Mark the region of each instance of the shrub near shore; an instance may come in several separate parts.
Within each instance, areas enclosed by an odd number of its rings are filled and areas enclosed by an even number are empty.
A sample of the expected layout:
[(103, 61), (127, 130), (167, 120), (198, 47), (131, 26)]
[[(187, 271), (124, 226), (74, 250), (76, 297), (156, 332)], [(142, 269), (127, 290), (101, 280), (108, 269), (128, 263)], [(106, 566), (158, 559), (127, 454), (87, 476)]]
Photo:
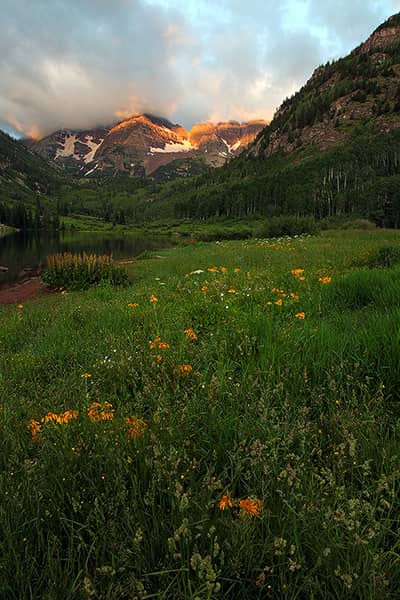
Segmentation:
[(132, 286), (118, 290), (109, 286), (0, 309), (1, 342), (2, 426), (0, 535), (2, 540), (0, 596), (6, 598), (332, 598), (395, 598), (400, 582), (398, 528), (400, 466), (398, 392), (399, 368), (398, 340), (400, 269), (353, 268), (354, 260), (387, 245), (400, 247), (394, 232), (334, 232), (315, 238), (245, 241), (204, 244), (168, 251), (134, 265)]
[(62, 288), (73, 290), (82, 290), (86, 289), (90, 286), (102, 283), (108, 283), (114, 285), (124, 285), (127, 281), (127, 274), (123, 268), (114, 264), (112, 256), (107, 255), (99, 256), (95, 254), (74, 254), (66, 252), (61, 254), (52, 255), (47, 258), (47, 266), (41, 277), (42, 282), (46, 284), (53, 289)]

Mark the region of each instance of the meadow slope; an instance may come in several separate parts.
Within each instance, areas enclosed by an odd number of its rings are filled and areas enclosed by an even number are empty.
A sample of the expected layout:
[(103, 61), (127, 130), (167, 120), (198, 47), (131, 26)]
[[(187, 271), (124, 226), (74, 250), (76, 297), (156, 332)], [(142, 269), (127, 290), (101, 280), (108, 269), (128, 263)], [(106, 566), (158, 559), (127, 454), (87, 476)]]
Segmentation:
[(394, 231), (336, 231), (308, 237), (202, 243), (153, 253), (129, 266), (130, 284), (125, 288), (100, 287), (84, 292), (59, 293), (22, 305), (0, 306), (1, 461), (0, 478), (0, 597), (6, 599), (117, 599), (149, 598), (180, 600), (222, 598), (333, 599), (393, 599), (400, 585), (399, 505), (400, 459), (399, 451), (400, 297), (399, 233)]

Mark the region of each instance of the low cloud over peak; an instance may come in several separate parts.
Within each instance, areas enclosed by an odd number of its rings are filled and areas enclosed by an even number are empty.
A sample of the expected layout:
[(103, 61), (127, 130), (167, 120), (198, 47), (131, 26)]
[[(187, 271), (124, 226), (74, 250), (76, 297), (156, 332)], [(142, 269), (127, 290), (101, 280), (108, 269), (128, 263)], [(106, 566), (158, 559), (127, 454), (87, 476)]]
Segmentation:
[(398, 2), (366, 0), (343, 1), (327, 6), (315, 0), (284, 0), (278, 5), (270, 0), (224, 0), (217, 5), (201, 0), (112, 0), (34, 0), (2, 0), (0, 25), (0, 125), (34, 137), (47, 134), (59, 128), (83, 129), (115, 123), (123, 117), (144, 112), (162, 115), (189, 128), (194, 122), (229, 119), (270, 118), (282, 99), (300, 87), (319, 63), (343, 54), (359, 43), (383, 20), (396, 9)]

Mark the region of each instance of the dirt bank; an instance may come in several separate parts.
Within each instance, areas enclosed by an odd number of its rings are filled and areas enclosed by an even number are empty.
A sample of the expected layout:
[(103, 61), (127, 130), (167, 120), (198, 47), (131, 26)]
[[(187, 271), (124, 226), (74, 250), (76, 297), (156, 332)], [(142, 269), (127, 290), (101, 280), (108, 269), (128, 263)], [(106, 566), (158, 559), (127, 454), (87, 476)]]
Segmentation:
[(28, 300), (36, 299), (52, 293), (40, 280), (36, 275), (35, 277), (31, 277), (19, 282), (9, 284), (5, 284), (0, 287), (0, 304), (14, 304), (23, 303)]

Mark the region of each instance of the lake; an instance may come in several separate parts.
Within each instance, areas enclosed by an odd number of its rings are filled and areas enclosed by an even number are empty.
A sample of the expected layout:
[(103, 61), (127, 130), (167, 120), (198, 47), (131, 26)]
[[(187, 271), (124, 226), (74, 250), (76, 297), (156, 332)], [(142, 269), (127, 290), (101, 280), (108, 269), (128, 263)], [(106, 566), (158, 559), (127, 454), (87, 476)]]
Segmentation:
[[(146, 250), (152, 250), (171, 246), (171, 242), (165, 237), (155, 237), (150, 235), (124, 234), (109, 234), (102, 232), (18, 232), (0, 237), (0, 286), (28, 277), (45, 266), (47, 256), (57, 253), (64, 252), (80, 253), (81, 252), (112, 255), (114, 259), (132, 258), (137, 256)], [(1, 267), (9, 269), (4, 273)]]

